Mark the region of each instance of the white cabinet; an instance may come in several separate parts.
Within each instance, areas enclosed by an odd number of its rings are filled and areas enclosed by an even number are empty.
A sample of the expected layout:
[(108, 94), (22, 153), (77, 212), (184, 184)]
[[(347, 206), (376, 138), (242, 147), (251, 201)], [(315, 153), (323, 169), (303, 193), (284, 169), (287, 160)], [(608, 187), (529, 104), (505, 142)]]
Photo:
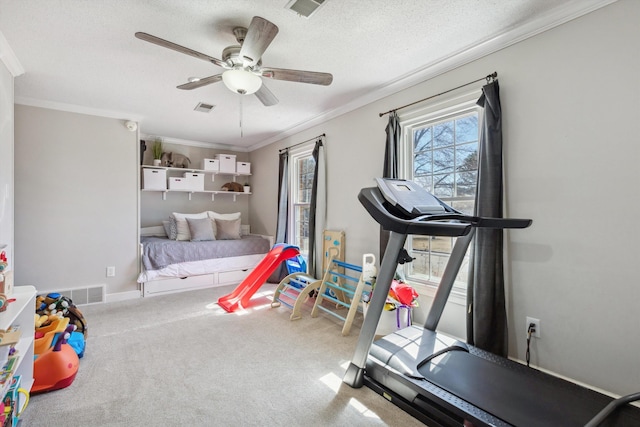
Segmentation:
[[(238, 172), (232, 173), (227, 173), (218, 171), (197, 169), (178, 168), (157, 166), (144, 165), (141, 166), (143, 173), (143, 179), (151, 175), (153, 171), (163, 171), (159, 174), (152, 174), (154, 175), (160, 175), (164, 177), (168, 180), (179, 178), (185, 178), (185, 175), (204, 175), (204, 182), (220, 182), (220, 186), (230, 180), (236, 182), (240, 179), (242, 180), (251, 175), (250, 173), (242, 173)], [(190, 201), (192, 193), (204, 193), (211, 194), (212, 202), (216, 195), (222, 194), (227, 195), (233, 195), (234, 201), (237, 195), (250, 195), (250, 192), (240, 191), (206, 190), (206, 184), (204, 189), (200, 189), (202, 184), (200, 182), (198, 189), (185, 188), (174, 183), (161, 189), (154, 185), (146, 185), (143, 180), (142, 191), (149, 192), (147, 191), (161, 192), (165, 201), (168, 193), (187, 193)], [(223, 177), (223, 179), (217, 179), (217, 177)]]
[[(33, 374), (34, 348), (35, 320), (35, 307), (36, 289), (32, 286), (16, 286), (8, 299), (15, 299), (15, 301), (8, 304), (6, 311), (0, 313), (0, 329), (7, 331), (11, 327), (20, 329), (21, 333), (21, 337), (19, 341), (15, 346), (16, 354), (18, 358), (14, 365), (13, 375), (21, 375), (21, 387), (29, 391), (34, 383)], [(5, 396), (12, 380), (9, 377), (2, 386), (0, 392), (2, 396)]]

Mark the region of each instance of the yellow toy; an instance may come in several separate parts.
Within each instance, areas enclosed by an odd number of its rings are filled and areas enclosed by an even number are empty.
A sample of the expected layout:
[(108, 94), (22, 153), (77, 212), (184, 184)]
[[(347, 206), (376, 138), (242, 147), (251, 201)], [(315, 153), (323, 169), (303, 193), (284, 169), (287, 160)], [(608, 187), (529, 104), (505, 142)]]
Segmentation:
[(61, 318), (54, 316), (53, 319), (49, 325), (43, 327), (37, 328), (35, 332), (34, 349), (34, 354), (39, 355), (48, 350), (51, 346), (56, 333), (64, 332), (65, 329), (69, 324), (70, 319), (65, 317)]
[(50, 319), (48, 315), (40, 315), (36, 313), (35, 316), (35, 327), (38, 328), (45, 326), (46, 326), (50, 323), (52, 319)]

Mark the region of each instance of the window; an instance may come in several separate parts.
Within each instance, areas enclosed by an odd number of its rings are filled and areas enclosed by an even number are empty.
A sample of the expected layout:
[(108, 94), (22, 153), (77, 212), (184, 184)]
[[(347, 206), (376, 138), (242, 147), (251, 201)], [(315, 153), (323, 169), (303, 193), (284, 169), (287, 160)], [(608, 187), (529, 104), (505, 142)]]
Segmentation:
[(306, 257), (309, 249), (309, 220), (311, 196), (315, 165), (315, 161), (312, 155), (313, 146), (290, 154), (290, 171), (291, 181), (289, 215), (290, 221), (289, 228), (290, 232), (289, 243), (293, 244), (299, 247), (302, 254)]
[[(477, 174), (477, 161), (479, 133), (478, 128), (479, 108), (467, 106), (449, 111), (446, 116), (429, 116), (415, 118), (403, 128), (405, 140), (406, 160), (405, 175), (454, 208), (464, 213), (473, 214)], [(407, 264), (404, 271), (408, 279), (416, 282), (436, 284), (440, 282), (455, 242), (455, 238), (435, 236), (408, 236), (407, 249), (415, 261)], [(468, 253), (458, 274), (454, 288), (458, 291), (465, 292), (468, 272)]]

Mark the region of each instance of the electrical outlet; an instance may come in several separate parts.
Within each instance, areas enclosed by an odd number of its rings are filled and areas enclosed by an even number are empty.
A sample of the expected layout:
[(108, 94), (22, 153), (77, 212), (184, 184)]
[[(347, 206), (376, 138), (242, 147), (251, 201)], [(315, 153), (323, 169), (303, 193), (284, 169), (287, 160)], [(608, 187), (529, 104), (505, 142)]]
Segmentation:
[(535, 329), (535, 330), (532, 334), (533, 337), (540, 338), (541, 334), (541, 329), (540, 320), (535, 318), (530, 317), (526, 317), (526, 332), (528, 337), (529, 327), (529, 325), (533, 324)]
[(109, 277), (115, 277), (115, 266), (110, 266), (106, 268), (106, 276)]

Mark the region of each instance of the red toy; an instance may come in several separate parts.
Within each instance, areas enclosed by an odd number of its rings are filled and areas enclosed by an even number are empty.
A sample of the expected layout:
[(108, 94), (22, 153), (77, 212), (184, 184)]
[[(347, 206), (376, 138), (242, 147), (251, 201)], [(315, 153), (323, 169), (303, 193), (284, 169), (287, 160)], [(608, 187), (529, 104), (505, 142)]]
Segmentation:
[(279, 266), (281, 262), (295, 257), (299, 255), (299, 247), (281, 243), (277, 243), (270, 251), (239, 285), (235, 288), (233, 292), (218, 299), (218, 305), (228, 312), (233, 312), (239, 308), (247, 308), (251, 296), (265, 283), (273, 271)]
[(54, 346), (38, 356), (36, 358), (34, 362), (34, 382), (30, 392), (33, 394), (46, 392), (68, 387), (73, 382), (77, 373), (79, 366), (79, 358), (75, 351), (67, 342), (67, 341), (76, 326), (68, 326), (58, 339)]

